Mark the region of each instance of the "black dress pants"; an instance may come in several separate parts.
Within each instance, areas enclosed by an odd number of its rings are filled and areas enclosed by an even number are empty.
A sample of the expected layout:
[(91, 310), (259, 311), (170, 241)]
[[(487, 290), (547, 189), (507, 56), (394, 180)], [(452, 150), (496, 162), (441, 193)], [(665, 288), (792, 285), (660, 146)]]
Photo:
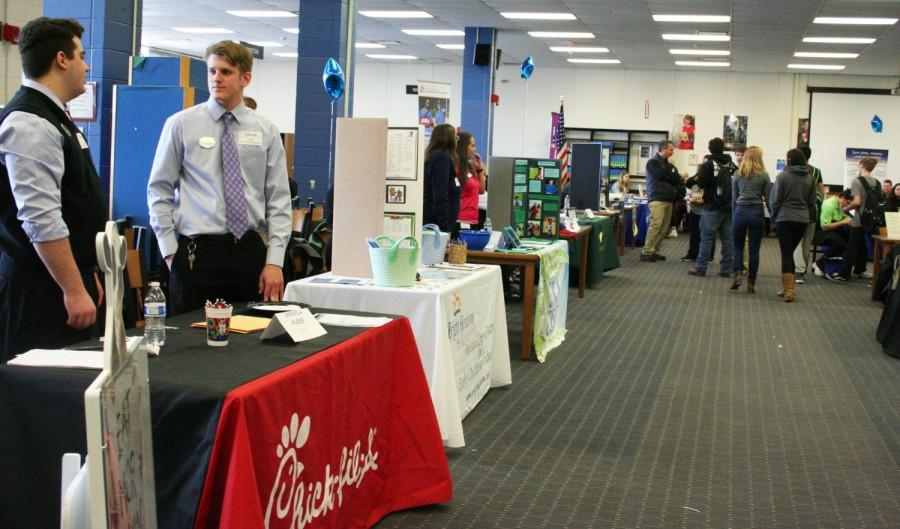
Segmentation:
[(844, 279), (849, 279), (852, 272), (858, 275), (866, 271), (866, 265), (868, 256), (865, 244), (864, 230), (860, 227), (851, 227), (840, 274)]
[[(207, 300), (213, 301), (219, 298), (231, 304), (260, 300), (259, 277), (266, 262), (267, 249), (258, 233), (250, 231), (237, 241), (232, 235), (200, 235), (192, 237), (179, 237), (179, 245), (173, 261), (170, 277), (170, 312), (174, 315), (202, 308)], [(192, 264), (189, 258), (194, 255)]]
[[(57, 349), (90, 339), (95, 333), (96, 326), (81, 330), (75, 329), (67, 325), (68, 315), (63, 299), (63, 293), (46, 269), (41, 265), (20, 266), (7, 256), (0, 254), (0, 363), (7, 361), (16, 355), (34, 348)], [(95, 301), (98, 294), (92, 272), (86, 272), (81, 275), (88, 293)], [(102, 311), (98, 314), (98, 322), (102, 322), (104, 318)]]

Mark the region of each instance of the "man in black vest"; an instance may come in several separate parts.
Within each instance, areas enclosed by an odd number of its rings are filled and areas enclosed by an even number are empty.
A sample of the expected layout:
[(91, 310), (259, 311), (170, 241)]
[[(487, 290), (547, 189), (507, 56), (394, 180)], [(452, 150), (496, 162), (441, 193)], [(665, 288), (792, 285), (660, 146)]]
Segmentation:
[(96, 273), (95, 234), (103, 229), (107, 215), (102, 187), (84, 137), (67, 114), (65, 104), (83, 93), (88, 67), (84, 60), (85, 53), (80, 39), (84, 28), (75, 20), (42, 18), (29, 22), (20, 33), (19, 44), (24, 77), (22, 86), (0, 115), (0, 281), (0, 363), (30, 348), (57, 348), (89, 338), (97, 316), (97, 306), (102, 298), (102, 290)]

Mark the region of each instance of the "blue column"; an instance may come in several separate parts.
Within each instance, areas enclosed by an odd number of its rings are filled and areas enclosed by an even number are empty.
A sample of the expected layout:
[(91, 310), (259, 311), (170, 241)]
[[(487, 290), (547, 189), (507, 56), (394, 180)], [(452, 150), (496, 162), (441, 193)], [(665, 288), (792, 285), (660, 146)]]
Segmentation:
[[(465, 48), (464, 52), (461, 112), (461, 130), (472, 132), (475, 137), (477, 151), (486, 163), (492, 153), (493, 109), (491, 102), (491, 95), (494, 91), (496, 51), (496, 29), (490, 28), (465, 27)], [(475, 44), (486, 44), (490, 46), (490, 62), (486, 65), (474, 65)]]
[(112, 93), (114, 84), (128, 84), (128, 79), (133, 42), (139, 47), (142, 6), (142, 0), (44, 0), (43, 8), (44, 16), (55, 18), (74, 18), (86, 29), (81, 39), (86, 52), (86, 60), (90, 68), (88, 80), (96, 83), (96, 122), (77, 122), (84, 131), (98, 172), (108, 193), (111, 161)]
[[(294, 176), (302, 203), (310, 198), (320, 203), (325, 201), (329, 183), (329, 159), (333, 160), (334, 147), (330, 135), (333, 119), (346, 115), (352, 115), (352, 86), (354, 55), (352, 50), (353, 14), (350, 0), (302, 0), (300, 4), (297, 75), (295, 133)], [(344, 71), (346, 80), (344, 95), (334, 103), (333, 117), (331, 99), (325, 92), (322, 79), (323, 70), (328, 58), (334, 58)], [(348, 58), (348, 43), (350, 54)]]

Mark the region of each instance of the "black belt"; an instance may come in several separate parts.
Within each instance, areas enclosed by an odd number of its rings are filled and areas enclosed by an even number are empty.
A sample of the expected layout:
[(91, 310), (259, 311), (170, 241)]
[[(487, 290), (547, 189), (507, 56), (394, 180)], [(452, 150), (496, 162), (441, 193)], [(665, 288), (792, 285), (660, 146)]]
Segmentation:
[(237, 244), (253, 236), (260, 237), (258, 233), (252, 230), (248, 230), (243, 236), (239, 238), (230, 233), (222, 234), (202, 234), (190, 236), (184, 236), (193, 241), (206, 241), (224, 243), (232, 243)]

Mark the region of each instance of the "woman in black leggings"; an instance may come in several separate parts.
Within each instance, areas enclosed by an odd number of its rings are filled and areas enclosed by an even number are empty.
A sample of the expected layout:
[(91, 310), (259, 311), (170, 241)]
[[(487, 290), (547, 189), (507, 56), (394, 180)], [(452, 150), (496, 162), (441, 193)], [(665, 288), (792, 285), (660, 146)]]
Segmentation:
[(770, 206), (772, 219), (775, 223), (781, 254), (782, 290), (778, 295), (783, 295), (784, 301), (789, 302), (796, 300), (794, 277), (794, 266), (793, 251), (802, 240), (808, 223), (814, 220), (815, 212), (816, 190), (804, 155), (799, 149), (792, 149), (787, 152), (787, 167), (777, 175), (770, 196)]

